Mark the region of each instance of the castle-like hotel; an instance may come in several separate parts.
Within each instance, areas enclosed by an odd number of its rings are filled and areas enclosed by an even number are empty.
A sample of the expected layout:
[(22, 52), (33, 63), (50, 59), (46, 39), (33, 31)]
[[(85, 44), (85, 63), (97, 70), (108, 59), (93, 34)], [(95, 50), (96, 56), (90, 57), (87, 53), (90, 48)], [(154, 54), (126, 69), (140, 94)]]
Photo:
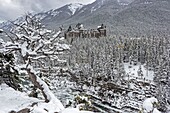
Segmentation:
[(103, 24), (96, 29), (87, 29), (89, 30), (85, 29), (84, 30), (83, 24), (78, 23), (76, 26), (77, 27), (73, 29), (70, 25), (67, 31), (66, 31), (64, 35), (65, 35), (65, 38), (74, 38), (78, 37), (83, 38), (91, 38), (96, 37), (97, 38), (102, 37), (106, 37), (106, 26), (103, 25)]

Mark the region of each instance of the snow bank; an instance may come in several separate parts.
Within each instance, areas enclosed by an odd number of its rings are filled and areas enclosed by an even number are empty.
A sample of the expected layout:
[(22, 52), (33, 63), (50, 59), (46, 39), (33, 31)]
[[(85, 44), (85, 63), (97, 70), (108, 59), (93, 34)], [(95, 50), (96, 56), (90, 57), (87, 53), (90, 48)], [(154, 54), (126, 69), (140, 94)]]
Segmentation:
[(13, 89), (9, 87), (5, 84), (1, 84), (3, 85), (0, 85), (0, 113), (7, 113), (12, 110), (17, 111), (27, 107), (31, 105), (32, 103), (37, 102), (41, 102), (41, 101), (35, 98), (32, 98), (25, 95), (27, 94), (17, 91), (16, 91)]
[[(44, 100), (39, 100), (35, 98), (29, 97), (28, 98), (27, 94), (22, 92), (16, 91), (5, 84), (1, 84), (3, 85), (0, 85), (0, 113), (7, 113), (13, 110), (16, 111), (17, 111), (21, 110), (25, 108), (29, 108), (31, 111), (31, 113), (53, 113), (57, 111), (61, 111), (58, 113), (92, 113), (94, 112), (86, 111), (80, 111), (76, 108), (68, 108), (64, 109), (63, 105), (60, 102), (60, 101), (53, 98), (51, 100), (49, 103), (45, 103)], [(34, 103), (38, 103), (32, 107), (30, 106)], [(61, 108), (63, 109), (60, 109)]]

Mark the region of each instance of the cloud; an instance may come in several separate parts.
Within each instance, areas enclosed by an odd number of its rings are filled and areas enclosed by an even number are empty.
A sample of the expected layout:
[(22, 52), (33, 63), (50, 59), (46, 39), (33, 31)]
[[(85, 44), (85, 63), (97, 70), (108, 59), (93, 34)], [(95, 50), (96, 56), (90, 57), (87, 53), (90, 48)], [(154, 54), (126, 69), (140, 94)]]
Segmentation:
[(80, 3), (87, 4), (92, 2), (96, 0), (0, 0), (0, 21), (11, 20), (13, 20), (22, 15), (23, 15), (28, 12), (37, 13), (42, 11), (46, 11), (51, 9), (55, 9), (60, 7), (66, 4), (73, 3)]

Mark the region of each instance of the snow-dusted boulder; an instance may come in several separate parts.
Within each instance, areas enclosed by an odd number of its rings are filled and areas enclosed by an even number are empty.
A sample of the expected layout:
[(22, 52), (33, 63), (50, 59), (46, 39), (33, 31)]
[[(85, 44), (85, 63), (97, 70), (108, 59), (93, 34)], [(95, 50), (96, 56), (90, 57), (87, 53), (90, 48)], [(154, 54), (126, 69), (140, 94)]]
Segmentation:
[(154, 105), (157, 105), (158, 104), (158, 100), (154, 97), (150, 97), (152, 98), (147, 98), (143, 103), (143, 109), (144, 113), (162, 113), (159, 111), (155, 108), (154, 109)]

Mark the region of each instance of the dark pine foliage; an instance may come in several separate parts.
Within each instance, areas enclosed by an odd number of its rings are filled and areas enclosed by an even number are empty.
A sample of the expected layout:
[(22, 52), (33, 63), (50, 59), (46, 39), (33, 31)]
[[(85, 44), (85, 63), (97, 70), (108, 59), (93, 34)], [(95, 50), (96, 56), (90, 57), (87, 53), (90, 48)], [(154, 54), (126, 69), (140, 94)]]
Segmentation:
[(13, 63), (14, 58), (13, 54), (8, 54), (0, 53), (0, 84), (3, 83), (5, 83), (16, 90), (21, 90), (19, 83), (20, 85), (20, 81), (18, 76), (18, 72), (13, 68), (11, 66)]

